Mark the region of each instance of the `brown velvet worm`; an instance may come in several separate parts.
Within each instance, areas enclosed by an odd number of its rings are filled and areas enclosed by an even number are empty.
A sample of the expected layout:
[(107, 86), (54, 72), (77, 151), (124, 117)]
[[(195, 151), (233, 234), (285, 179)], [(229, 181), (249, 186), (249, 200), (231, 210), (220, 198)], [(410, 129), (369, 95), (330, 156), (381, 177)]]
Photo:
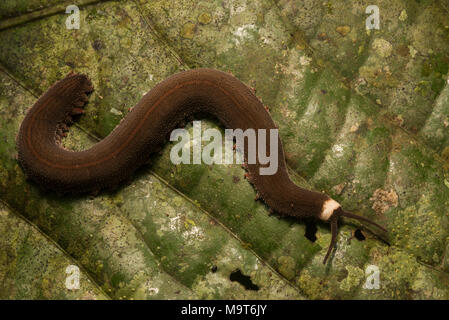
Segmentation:
[[(58, 142), (73, 121), (72, 116), (83, 113), (83, 106), (88, 100), (87, 94), (93, 90), (91, 83), (85, 75), (71, 73), (65, 78), (57, 82), (43, 94), (28, 112), (22, 123), (17, 137), (18, 159), (26, 175), (44, 188), (63, 193), (80, 193), (93, 192), (119, 185), (124, 180), (128, 179), (138, 167), (146, 163), (153, 152), (165, 144), (170, 133), (179, 123), (199, 113), (212, 115), (226, 128), (255, 129), (275, 129), (276, 126), (266, 108), (248, 87), (230, 74), (212, 69), (197, 69), (178, 73), (161, 82), (146, 94), (109, 135), (89, 149), (78, 152), (67, 150), (61, 147)], [(324, 264), (336, 243), (338, 217), (344, 216), (372, 224), (384, 231), (383, 227), (365, 217), (353, 214), (343, 210), (339, 203), (322, 193), (303, 189), (292, 182), (289, 177), (281, 142), (278, 141), (278, 169), (274, 175), (259, 175), (259, 169), (262, 165), (258, 162), (246, 165), (247, 177), (267, 206), (280, 215), (302, 218), (309, 217), (331, 223), (332, 239), (323, 262)], [(266, 143), (269, 151), (270, 138)]]

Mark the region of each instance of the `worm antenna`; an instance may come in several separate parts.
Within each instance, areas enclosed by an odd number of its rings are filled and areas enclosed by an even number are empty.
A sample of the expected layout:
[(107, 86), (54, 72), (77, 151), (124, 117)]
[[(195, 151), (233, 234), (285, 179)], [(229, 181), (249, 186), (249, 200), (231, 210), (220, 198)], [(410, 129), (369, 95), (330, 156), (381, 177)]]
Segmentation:
[(331, 231), (332, 235), (331, 242), (329, 246), (325, 257), (323, 261), (323, 264), (326, 264), (326, 262), (333, 248), (335, 247), (337, 235), (337, 225), (338, 217), (336, 216), (331, 218)]
[(366, 218), (352, 213), (341, 210), (340, 215), (345, 217), (352, 218), (357, 220), (366, 222), (371, 224), (377, 227), (383, 231), (386, 232), (388, 232), (385, 228), (374, 222), (369, 219)]

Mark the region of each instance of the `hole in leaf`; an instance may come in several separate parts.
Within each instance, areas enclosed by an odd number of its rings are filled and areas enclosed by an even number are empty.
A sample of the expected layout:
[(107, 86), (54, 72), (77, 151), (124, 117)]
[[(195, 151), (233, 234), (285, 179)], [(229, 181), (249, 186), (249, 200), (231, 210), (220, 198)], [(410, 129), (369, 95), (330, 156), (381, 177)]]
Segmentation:
[(354, 233), (354, 236), (357, 240), (362, 241), (366, 239), (366, 237), (365, 237), (360, 229), (356, 229)]
[(305, 233), (305, 237), (312, 242), (315, 242), (317, 238), (316, 235), (317, 230), (317, 226), (315, 222), (311, 221), (306, 221), (305, 223), (306, 229)]
[(213, 265), (211, 269), (211, 272), (214, 273), (217, 271), (218, 267), (215, 265)]
[(237, 269), (231, 273), (229, 278), (231, 281), (235, 281), (239, 283), (243, 286), (244, 286), (246, 290), (252, 290), (256, 291), (259, 290), (259, 287), (252, 282), (250, 277), (243, 274), (242, 273), (239, 269)]

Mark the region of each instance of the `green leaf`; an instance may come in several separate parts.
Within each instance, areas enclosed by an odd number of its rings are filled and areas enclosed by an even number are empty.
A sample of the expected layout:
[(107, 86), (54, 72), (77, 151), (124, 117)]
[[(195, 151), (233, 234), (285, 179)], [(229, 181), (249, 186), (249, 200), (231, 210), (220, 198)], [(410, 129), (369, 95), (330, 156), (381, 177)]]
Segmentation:
[[(38, 278), (63, 278), (61, 266), (71, 260), (93, 281), (80, 292), (68, 293), (62, 283), (33, 284), (22, 290), (34, 269), (18, 269), (3, 255), (0, 272), (5, 281), (0, 296), (11, 298), (80, 298), (87, 292), (98, 298), (170, 299), (191, 298), (224, 299), (246, 298), (273, 299), (447, 299), (449, 295), (449, 210), (449, 127), (448, 42), (447, 7), (438, 1), (378, 1), (381, 17), (381, 30), (365, 31), (367, 1), (210, 1), (86, 1), (81, 8), (81, 29), (66, 30), (63, 0), (47, 4), (38, 0), (13, 8), (9, 2), (0, 6), (6, 12), (0, 22), (0, 198), (7, 207), (7, 216), (19, 221), (16, 230), (32, 230), (40, 241), (24, 239), (21, 243), (41, 257), (53, 249), (60, 257), (56, 267), (43, 268)], [(300, 186), (328, 193), (346, 208), (389, 227), (388, 245), (360, 224), (347, 220), (341, 222), (337, 247), (327, 266), (321, 263), (331, 238), (327, 224), (310, 222), (276, 218), (262, 203), (254, 201), (255, 191), (243, 177), (245, 171), (236, 165), (174, 165), (169, 161), (170, 143), (129, 183), (113, 193), (103, 193), (96, 197), (61, 197), (44, 193), (26, 179), (15, 158), (15, 136), (26, 112), (41, 93), (71, 70), (88, 74), (95, 86), (86, 114), (64, 142), (66, 147), (81, 151), (107, 135), (147, 91), (172, 73), (196, 67), (210, 67), (230, 72), (255, 90), (278, 124), (291, 177)], [(371, 264), (379, 269), (380, 289), (366, 289), (367, 269)], [(249, 277), (260, 290), (249, 290), (229, 277), (237, 269)], [(205, 121), (202, 130), (212, 127), (223, 129), (217, 122)], [(5, 246), (17, 249), (17, 240), (6, 238)], [(10, 220), (1, 218), (0, 227), (5, 230)], [(364, 237), (353, 237), (357, 227)], [(24, 13), (35, 9), (33, 17)]]

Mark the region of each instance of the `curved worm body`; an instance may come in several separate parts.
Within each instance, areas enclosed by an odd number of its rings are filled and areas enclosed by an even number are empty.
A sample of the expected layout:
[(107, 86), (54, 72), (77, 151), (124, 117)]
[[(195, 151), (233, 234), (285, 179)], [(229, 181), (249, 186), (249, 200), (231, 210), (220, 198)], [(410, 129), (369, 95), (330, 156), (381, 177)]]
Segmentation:
[[(263, 105), (250, 89), (230, 74), (211, 69), (198, 69), (175, 74), (160, 83), (145, 95), (119, 125), (108, 136), (88, 150), (75, 152), (61, 148), (57, 140), (72, 122), (71, 116), (83, 113), (82, 108), (88, 99), (87, 94), (93, 90), (91, 83), (85, 75), (71, 74), (55, 84), (43, 94), (29, 111), (22, 123), (17, 139), (18, 159), (27, 176), (45, 188), (64, 193), (80, 193), (97, 191), (117, 185), (131, 176), (136, 169), (149, 160), (150, 154), (165, 144), (170, 133), (182, 121), (199, 113), (210, 114), (217, 118), (224, 127), (232, 129), (275, 129), (276, 127), (270, 115)], [(346, 216), (374, 224), (385, 231), (382, 227), (365, 218), (343, 211), (340, 205), (325, 194), (300, 188), (291, 181), (288, 174), (281, 142), (278, 141), (278, 171), (272, 175), (259, 175), (261, 164), (257, 163), (247, 165), (249, 180), (257, 190), (260, 198), (273, 210), (282, 215), (298, 217), (312, 217), (331, 222), (333, 236), (325, 261), (335, 243), (338, 216)], [(267, 139), (267, 151), (271, 140)]]

